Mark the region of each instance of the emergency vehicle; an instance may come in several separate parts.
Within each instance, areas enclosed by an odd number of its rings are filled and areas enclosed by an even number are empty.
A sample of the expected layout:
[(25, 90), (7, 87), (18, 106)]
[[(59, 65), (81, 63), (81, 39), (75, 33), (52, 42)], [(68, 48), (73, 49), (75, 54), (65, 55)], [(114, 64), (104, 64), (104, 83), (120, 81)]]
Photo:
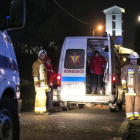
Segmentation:
[(20, 82), (19, 75), (18, 66), (11, 39), (7, 33), (7, 29), (8, 30), (18, 29), (24, 26), (25, 16), (25, 12), (24, 14), (25, 8), (25, 4), (24, 0), (20, 0), (16, 1), (17, 0), (11, 0), (11, 1), (0, 4), (0, 9), (4, 9), (0, 12), (0, 139), (15, 140), (19, 140), (20, 132), (19, 116), (21, 104), (20, 93)]
[[(123, 98), (121, 87), (121, 78), (120, 80), (121, 71), (120, 58), (118, 52), (112, 42), (110, 35), (106, 35), (106, 37), (93, 37), (89, 36), (81, 37), (66, 37), (63, 44), (60, 57), (59, 64), (57, 79), (57, 98), (63, 111), (65, 111), (69, 110), (71, 104), (75, 104), (81, 108), (85, 105), (90, 107), (91, 106), (99, 104), (104, 105), (108, 105), (110, 109), (111, 112), (116, 110), (116, 105), (120, 110), (122, 107), (122, 96)], [(89, 70), (89, 66), (90, 60), (93, 55), (95, 50), (99, 51), (100, 55), (104, 57), (106, 61), (106, 65), (103, 76), (103, 85), (99, 95), (97, 94), (91, 94), (91, 74)]]

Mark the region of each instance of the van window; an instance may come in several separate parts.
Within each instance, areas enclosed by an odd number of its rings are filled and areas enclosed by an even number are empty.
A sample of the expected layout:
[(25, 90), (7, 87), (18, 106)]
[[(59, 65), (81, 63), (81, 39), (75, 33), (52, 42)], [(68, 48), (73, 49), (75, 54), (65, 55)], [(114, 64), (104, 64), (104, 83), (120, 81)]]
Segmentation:
[(83, 69), (84, 67), (84, 61), (85, 51), (82, 49), (67, 49), (66, 52), (64, 64), (64, 68), (69, 69)]

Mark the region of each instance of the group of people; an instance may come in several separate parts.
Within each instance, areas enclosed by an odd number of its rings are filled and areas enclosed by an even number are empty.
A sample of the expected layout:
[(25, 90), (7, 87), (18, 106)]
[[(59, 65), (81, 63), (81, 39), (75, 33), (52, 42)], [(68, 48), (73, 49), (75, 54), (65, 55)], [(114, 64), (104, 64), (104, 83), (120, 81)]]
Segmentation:
[[(55, 77), (55, 73), (53, 69), (53, 65), (51, 64), (51, 60), (48, 56), (47, 58), (47, 53), (45, 50), (41, 50), (38, 55), (38, 59), (34, 62), (32, 68), (33, 68), (33, 72), (34, 84), (36, 93), (35, 104), (35, 111), (37, 114), (46, 113), (50, 115), (54, 110), (53, 109), (53, 78)], [(125, 94), (126, 110), (126, 116), (129, 120), (140, 119), (140, 68), (137, 64), (137, 59), (139, 59), (139, 55), (135, 52), (134, 52), (129, 55), (130, 62), (129, 63), (123, 67), (121, 75), (122, 89)], [(94, 54), (96, 54), (91, 58), (90, 63), (90, 71), (92, 75), (92, 91), (97, 94), (99, 94), (102, 87), (103, 72), (106, 65), (106, 62), (104, 58), (100, 55), (98, 50), (96, 50)], [(47, 96), (47, 104), (46, 101), (46, 94)]]
[(53, 109), (53, 79), (55, 76), (56, 75), (53, 69), (53, 65), (51, 64), (51, 60), (48, 56), (47, 58), (47, 52), (44, 50), (40, 50), (38, 54), (38, 59), (34, 62), (32, 67), (33, 71), (32, 70), (33, 76), (35, 89), (36, 93), (35, 100), (35, 110), (36, 114), (46, 114), (50, 115), (54, 110)]

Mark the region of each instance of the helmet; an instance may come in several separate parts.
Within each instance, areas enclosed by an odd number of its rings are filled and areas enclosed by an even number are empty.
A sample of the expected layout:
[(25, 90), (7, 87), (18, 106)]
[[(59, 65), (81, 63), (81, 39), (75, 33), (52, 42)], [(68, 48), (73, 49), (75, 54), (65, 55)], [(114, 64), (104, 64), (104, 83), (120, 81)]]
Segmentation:
[(47, 58), (47, 52), (44, 50), (40, 50), (38, 54), (38, 57), (40, 57), (40, 54), (45, 53)]
[(139, 59), (139, 55), (135, 52), (132, 52), (128, 57), (129, 59), (134, 58)]

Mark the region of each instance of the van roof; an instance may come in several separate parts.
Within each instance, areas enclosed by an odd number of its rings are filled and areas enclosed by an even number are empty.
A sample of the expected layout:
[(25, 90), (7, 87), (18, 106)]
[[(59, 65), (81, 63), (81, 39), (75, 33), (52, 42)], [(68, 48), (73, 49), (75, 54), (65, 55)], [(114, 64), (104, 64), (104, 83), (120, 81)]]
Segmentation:
[(101, 37), (89, 36), (74, 36), (70, 37), (66, 37), (65, 39), (103, 39), (103, 40), (108, 38), (106, 37)]

